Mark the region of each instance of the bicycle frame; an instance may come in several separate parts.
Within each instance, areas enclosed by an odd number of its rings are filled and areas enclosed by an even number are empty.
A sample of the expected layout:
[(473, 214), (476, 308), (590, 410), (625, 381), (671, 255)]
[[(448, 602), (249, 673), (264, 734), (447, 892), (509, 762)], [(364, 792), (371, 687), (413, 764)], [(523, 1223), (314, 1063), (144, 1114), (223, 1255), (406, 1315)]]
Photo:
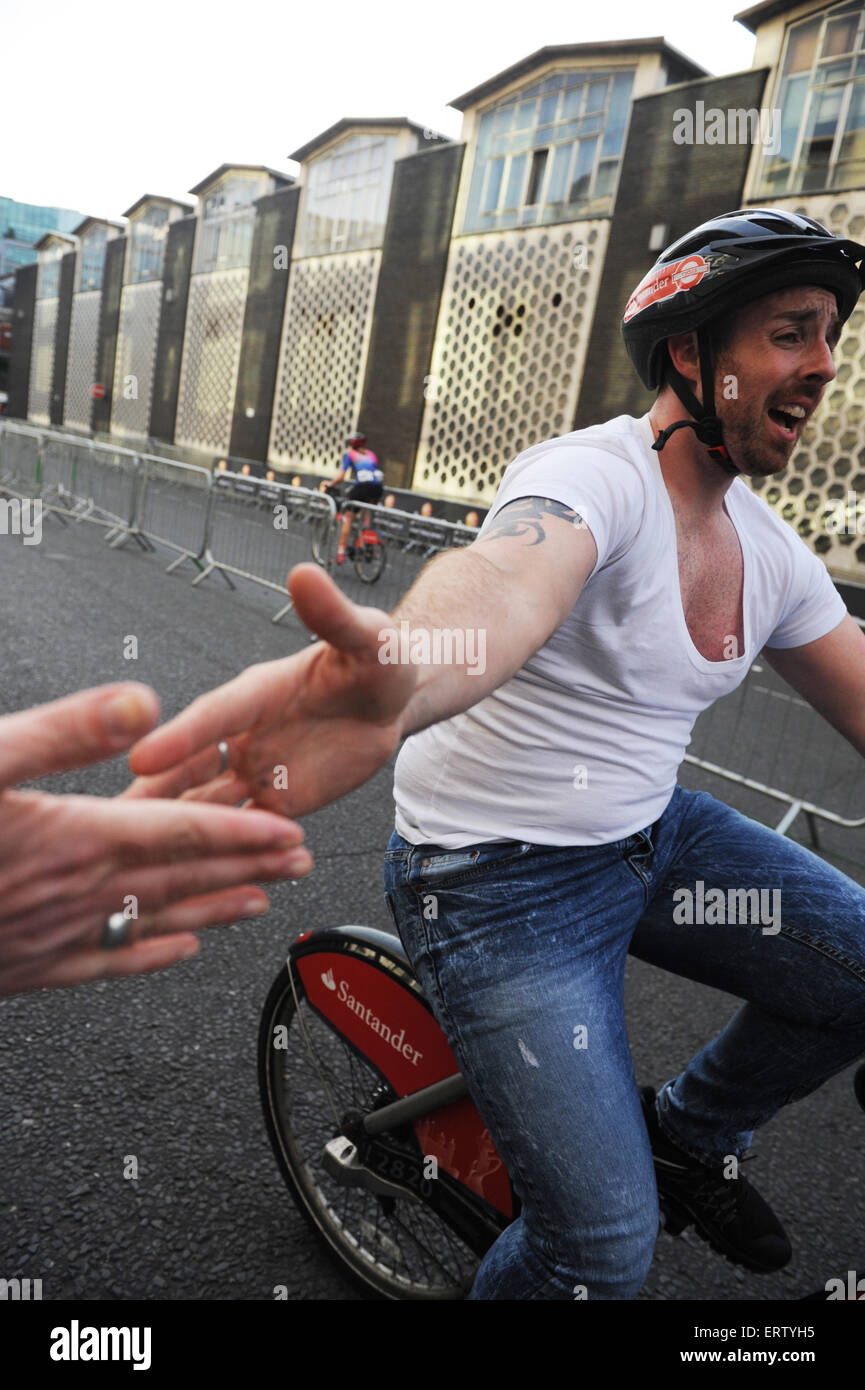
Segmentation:
[(352, 519), (347, 539), (347, 545), (357, 544), (384, 544), (370, 524), (370, 513), (364, 503), (347, 501), (343, 506), (337, 516), (336, 521), (341, 524), (348, 513)]

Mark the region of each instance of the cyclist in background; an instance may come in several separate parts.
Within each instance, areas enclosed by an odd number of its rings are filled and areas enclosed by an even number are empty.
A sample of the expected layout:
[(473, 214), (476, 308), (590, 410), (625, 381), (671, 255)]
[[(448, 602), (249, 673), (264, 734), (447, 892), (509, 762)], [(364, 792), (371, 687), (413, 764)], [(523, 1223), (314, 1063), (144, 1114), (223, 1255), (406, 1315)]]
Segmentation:
[[(327, 490), (330, 491), (350, 474), (354, 474), (354, 481), (346, 500), (365, 502), (375, 505), (380, 502), (383, 490), (384, 475), (376, 456), (366, 445), (366, 437), (361, 433), (353, 433), (348, 440), (348, 446), (342, 460), (341, 470)], [(348, 536), (352, 518), (352, 510), (346, 507), (338, 548), (337, 564), (344, 563)], [(363, 512), (362, 525), (368, 527), (370, 518), (368, 512)]]

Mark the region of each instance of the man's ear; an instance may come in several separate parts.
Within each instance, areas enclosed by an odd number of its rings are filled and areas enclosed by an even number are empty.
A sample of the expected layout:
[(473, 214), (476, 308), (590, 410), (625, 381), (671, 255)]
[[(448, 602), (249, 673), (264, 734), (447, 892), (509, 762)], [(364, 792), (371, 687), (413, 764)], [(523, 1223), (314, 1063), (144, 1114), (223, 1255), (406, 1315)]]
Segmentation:
[(687, 333), (680, 334), (667, 339), (667, 347), (672, 364), (681, 375), (694, 384), (698, 384), (700, 375), (699, 366), (699, 354), (696, 331), (693, 330)]

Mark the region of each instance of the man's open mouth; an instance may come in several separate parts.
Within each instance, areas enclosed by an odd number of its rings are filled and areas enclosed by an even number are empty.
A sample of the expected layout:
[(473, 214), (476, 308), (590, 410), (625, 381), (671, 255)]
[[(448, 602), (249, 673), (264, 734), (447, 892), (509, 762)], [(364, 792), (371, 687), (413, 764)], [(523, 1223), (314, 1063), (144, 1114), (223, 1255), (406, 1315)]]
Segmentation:
[(781, 407), (771, 407), (768, 411), (768, 415), (782, 437), (788, 442), (795, 441), (807, 417), (808, 412), (800, 405), (787, 403)]

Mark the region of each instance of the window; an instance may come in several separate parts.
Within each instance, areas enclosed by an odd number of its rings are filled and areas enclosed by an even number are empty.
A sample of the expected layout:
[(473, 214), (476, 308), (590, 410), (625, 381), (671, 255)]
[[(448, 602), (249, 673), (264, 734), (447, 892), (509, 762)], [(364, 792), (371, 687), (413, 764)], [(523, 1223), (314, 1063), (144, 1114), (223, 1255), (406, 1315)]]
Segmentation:
[(72, 248), (56, 242), (39, 253), (37, 299), (43, 299), (57, 297), (59, 293), (60, 264), (63, 253)]
[(255, 201), (269, 192), (271, 185), (270, 177), (265, 173), (240, 172), (234, 175), (227, 174), (203, 200), (195, 254), (194, 274), (248, 266), (251, 258), (255, 213)]
[(600, 71), (559, 72), (525, 89), (480, 115), (473, 173), (463, 231), (479, 231), (569, 219), (582, 213), (608, 210), (615, 184), (627, 126), (634, 70)]
[(78, 291), (100, 290), (102, 285), (105, 251), (107, 239), (107, 227), (97, 226), (89, 229), (82, 237), (77, 261)]
[(153, 204), (132, 221), (129, 234), (129, 268), (127, 276), (127, 284), (161, 279), (165, 246), (169, 223), (169, 208)]
[(860, 0), (853, 0), (792, 25), (788, 29), (776, 104), (781, 112), (780, 149), (763, 157), (758, 195), (779, 195), (861, 185), (865, 180), (865, 7)]
[(398, 137), (374, 134), (349, 137), (310, 163), (301, 216), (296, 240), (298, 257), (379, 246), (383, 239)]
[(539, 200), (539, 193), (542, 182), (548, 154), (547, 148), (533, 151), (526, 201), (527, 205), (535, 205)]

